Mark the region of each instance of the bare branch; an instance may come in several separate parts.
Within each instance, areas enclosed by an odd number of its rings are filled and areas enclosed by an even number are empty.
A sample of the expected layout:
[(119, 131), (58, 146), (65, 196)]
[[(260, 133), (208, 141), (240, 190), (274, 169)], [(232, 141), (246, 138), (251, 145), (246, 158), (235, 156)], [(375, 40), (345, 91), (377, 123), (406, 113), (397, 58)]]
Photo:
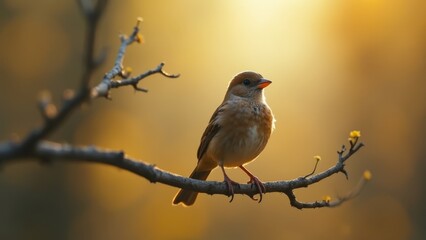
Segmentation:
[(345, 195), (340, 197), (338, 196), (336, 200), (334, 201), (329, 202), (329, 206), (332, 207), (336, 207), (347, 201), (356, 197), (360, 194), (365, 185), (369, 180), (370, 179), (366, 179), (364, 175), (359, 181), (356, 187), (350, 192)]
[(120, 37), (121, 43), (114, 65), (111, 70), (107, 73), (105, 75), (101, 82), (95, 87), (92, 90), (91, 94), (93, 98), (98, 97), (103, 97), (110, 98), (110, 88), (118, 88), (124, 86), (131, 86), (138, 91), (147, 92), (148, 90), (137, 86), (140, 81), (145, 78), (149, 76), (154, 74), (159, 73), (166, 77), (171, 78), (176, 78), (180, 76), (179, 74), (169, 74), (163, 70), (164, 63), (160, 63), (155, 69), (148, 70), (148, 71), (137, 76), (132, 78), (127, 78), (119, 80), (114, 80), (114, 78), (119, 77), (128, 77), (123, 74), (123, 62), (126, 50), (128, 46), (135, 42), (139, 42), (140, 36), (139, 32), (142, 19), (139, 17), (134, 27), (133, 31), (129, 37), (123, 35)]
[(296, 197), (293, 191), (289, 190), (290, 191), (284, 192), (288, 197), (290, 202), (290, 205), (297, 208), (297, 209), (312, 208), (316, 208), (329, 207), (329, 203), (326, 201), (305, 202), (300, 202), (296, 200)]
[[(15, 146), (16, 156), (26, 152), (32, 151), (37, 142), (47, 137), (53, 131), (77, 108), (84, 102), (90, 99), (90, 92), (95, 96), (103, 96), (108, 98), (113, 78), (119, 75), (122, 71), (122, 63), (124, 58), (126, 47), (132, 43), (140, 40), (139, 35), (139, 27), (142, 19), (138, 19), (133, 31), (129, 37), (121, 37), (122, 43), (117, 55), (113, 68), (106, 74), (100, 84), (90, 91), (89, 86), (89, 81), (93, 72), (97, 66), (96, 62), (103, 58), (102, 56), (96, 61), (94, 55), (95, 34), (97, 26), (97, 22), (105, 8), (106, 0), (99, 0), (94, 6), (90, 7), (90, 3), (85, 0), (80, 0), (80, 5), (85, 14), (88, 26), (86, 40), (86, 49), (84, 57), (85, 61), (84, 67), (85, 69), (81, 79), (81, 86), (78, 92), (71, 95), (67, 93), (67, 97), (59, 109), (47, 98), (41, 101), (39, 105), (42, 115), (45, 120), (45, 124), (40, 127), (35, 129), (24, 138), (24, 140)], [(136, 86), (138, 81), (155, 73), (160, 73), (167, 77), (177, 77), (180, 75), (172, 75), (168, 74), (162, 69), (164, 65), (162, 62), (158, 67), (136, 77), (133, 85), (138, 91), (147, 91)], [(47, 105), (46, 99), (49, 101)]]
[(165, 64), (164, 63), (160, 63), (156, 68), (148, 71), (135, 77), (121, 80), (110, 81), (110, 88), (116, 88), (129, 85), (133, 86), (136, 90), (147, 92), (148, 90), (140, 88), (137, 87), (137, 84), (143, 79), (149, 76), (154, 74), (159, 73), (166, 77), (171, 78), (176, 78), (180, 76), (179, 74), (170, 74), (164, 71), (163, 68)]
[(95, 48), (95, 43), (96, 31), (98, 23), (105, 9), (107, 4), (107, 0), (99, 0), (95, 1), (85, 0), (79, 0), (80, 6), (84, 14), (86, 21), (86, 44), (83, 58), (84, 68), (83, 75), (81, 81), (81, 91), (87, 94), (89, 93), (89, 83), (91, 76), (93, 72), (102, 62), (102, 56), (97, 58), (94, 56)]
[(308, 208), (334, 207), (336, 207), (351, 199), (352, 199), (359, 195), (365, 185), (368, 181), (368, 180), (363, 177), (359, 180), (359, 181), (357, 186), (351, 191), (345, 195), (341, 197), (337, 197), (335, 201), (329, 201), (325, 199), (321, 201), (309, 202), (301, 202), (297, 200), (295, 195), (293, 191), (291, 190), (284, 192), (287, 196), (289, 199), (291, 206), (295, 207), (299, 209)]
[[(7, 152), (11, 145), (0, 144), (0, 164), (20, 159), (27, 159), (31, 157), (35, 158), (61, 161), (63, 160), (72, 162), (83, 161), (99, 163), (111, 165), (128, 171), (143, 177), (153, 183), (157, 182), (180, 188), (190, 189), (196, 191), (209, 194), (219, 194), (228, 196), (229, 192), (226, 183), (214, 181), (203, 181), (180, 176), (161, 169), (151, 164), (125, 156), (124, 151), (115, 151), (102, 149), (92, 146), (83, 146), (79, 147), (66, 144), (62, 144), (45, 141), (41, 141), (37, 146), (35, 152), (31, 154), (11, 157)], [(292, 206), (299, 209), (306, 208), (335, 207), (352, 198), (359, 194), (366, 182), (363, 178), (355, 189), (355, 190), (343, 197), (331, 202), (326, 201), (304, 202), (297, 201), (295, 196), (293, 190), (300, 188), (304, 188), (321, 180), (333, 174), (339, 173), (342, 166), (339, 161), (334, 166), (309, 178), (301, 177), (292, 180), (282, 181), (265, 182), (265, 193), (277, 192), (286, 194), (289, 199)], [(259, 193), (251, 184), (240, 184), (234, 190), (235, 194), (242, 194), (251, 197)], [(358, 144), (343, 157), (347, 160), (359, 150), (362, 144)]]
[(80, 89), (77, 94), (73, 95), (73, 97), (64, 102), (60, 109), (54, 111), (55, 114), (48, 114), (48, 108), (52, 109), (53, 103), (48, 103), (51, 105), (44, 106), (43, 102), (40, 106), (42, 114), (46, 121), (44, 125), (35, 129), (30, 133), (27, 136), (19, 145), (20, 146), (16, 148), (17, 154), (30, 151), (37, 143), (37, 142), (46, 137), (53, 131), (78, 107), (85, 101), (88, 99), (90, 91), (88, 84), (92, 74), (96, 67), (94, 59), (94, 53), (95, 37), (98, 20), (99, 20), (106, 6), (106, 0), (98, 0), (93, 7), (93, 2), (86, 0), (79, 0), (80, 6), (83, 11), (87, 23), (86, 34), (85, 50), (83, 65), (84, 68)]

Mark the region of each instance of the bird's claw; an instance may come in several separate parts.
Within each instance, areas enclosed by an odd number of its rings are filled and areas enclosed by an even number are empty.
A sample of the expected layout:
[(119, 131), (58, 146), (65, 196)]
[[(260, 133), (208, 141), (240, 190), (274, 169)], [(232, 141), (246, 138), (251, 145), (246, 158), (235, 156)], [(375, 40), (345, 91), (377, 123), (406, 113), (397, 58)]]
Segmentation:
[(259, 200), (253, 196), (255, 195), (248, 195), (252, 200), (257, 201)]
[(259, 196), (260, 195), (259, 199), (255, 198), (254, 196), (250, 196), (251, 199), (260, 203), (262, 200), (263, 194), (266, 193), (266, 189), (264, 185), (257, 177), (253, 176), (251, 176), (250, 179), (251, 180), (246, 183), (251, 184), (252, 184), (256, 187), (259, 192)]
[(231, 198), (229, 202), (232, 202), (234, 198), (234, 189), (232, 185), (235, 184), (235, 185), (239, 185), (238, 183), (232, 180), (228, 177), (227, 176), (226, 174), (225, 177), (224, 182), (227, 184), (228, 190), (229, 195), (228, 196), (232, 197)]

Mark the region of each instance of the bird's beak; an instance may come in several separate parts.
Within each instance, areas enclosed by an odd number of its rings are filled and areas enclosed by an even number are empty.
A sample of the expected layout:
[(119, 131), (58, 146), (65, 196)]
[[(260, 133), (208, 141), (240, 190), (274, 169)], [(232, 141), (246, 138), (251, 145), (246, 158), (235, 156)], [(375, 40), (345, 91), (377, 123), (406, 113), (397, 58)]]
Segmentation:
[(272, 83), (272, 81), (265, 79), (261, 78), (257, 85), (258, 90), (259, 89), (262, 89), (266, 87)]

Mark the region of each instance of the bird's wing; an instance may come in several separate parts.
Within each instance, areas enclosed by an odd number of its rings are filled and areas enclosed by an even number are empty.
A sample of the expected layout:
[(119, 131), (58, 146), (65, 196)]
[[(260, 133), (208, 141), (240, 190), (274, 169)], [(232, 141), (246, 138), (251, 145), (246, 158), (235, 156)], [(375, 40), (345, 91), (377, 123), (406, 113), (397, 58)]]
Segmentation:
[(213, 114), (206, 129), (205, 130), (201, 139), (201, 142), (197, 152), (197, 157), (199, 161), (203, 156), (208, 148), (209, 144), (213, 138), (219, 131), (221, 128), (220, 123), (219, 125), (218, 120), (220, 116), (224, 110), (226, 106), (226, 103), (223, 103), (223, 104), (219, 106)]

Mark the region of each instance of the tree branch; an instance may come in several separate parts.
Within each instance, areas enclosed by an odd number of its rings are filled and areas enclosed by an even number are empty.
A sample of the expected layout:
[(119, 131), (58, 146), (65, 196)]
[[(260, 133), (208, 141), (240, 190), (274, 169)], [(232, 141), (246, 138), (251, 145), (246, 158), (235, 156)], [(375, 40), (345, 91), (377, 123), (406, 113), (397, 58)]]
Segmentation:
[[(115, 151), (103, 149), (93, 146), (75, 146), (67, 144), (62, 144), (46, 141), (41, 141), (37, 146), (33, 154), (25, 156), (15, 156), (11, 157), (8, 153), (10, 147), (4, 144), (0, 144), (0, 164), (15, 161), (18, 159), (38, 158), (49, 162), (58, 161), (81, 162), (92, 162), (111, 165), (131, 172), (145, 178), (153, 183), (159, 182), (171, 186), (188, 189), (209, 194), (216, 194), (229, 195), (226, 183), (214, 181), (204, 181), (183, 177), (161, 169), (151, 164), (126, 156), (123, 151)], [(361, 191), (368, 179), (363, 178), (355, 189), (347, 195), (332, 202), (326, 200), (309, 203), (301, 202), (297, 201), (293, 191), (299, 188), (304, 188), (332, 175), (340, 172), (345, 167), (341, 163), (347, 160), (364, 145), (361, 143), (356, 145), (339, 158), (336, 164), (330, 168), (324, 171), (309, 177), (300, 177), (292, 180), (265, 182), (266, 193), (278, 192), (286, 194), (289, 199), (292, 206), (299, 209), (306, 208), (333, 207), (337, 206), (354, 197)], [(234, 190), (235, 194), (242, 194), (252, 197), (258, 193), (255, 187), (249, 184), (240, 184)], [(2, 156), (10, 156), (6, 158), (2, 158)]]
[(123, 79), (124, 80), (109, 81), (110, 85), (108, 86), (111, 88), (117, 88), (130, 85), (134, 87), (135, 90), (140, 91), (146, 92), (149, 90), (142, 88), (140, 88), (136, 85), (140, 82), (139, 81), (149, 76), (154, 74), (159, 73), (166, 77), (172, 78), (176, 78), (180, 76), (179, 74), (170, 74), (166, 72), (163, 70), (164, 64), (165, 63), (160, 63), (156, 68), (148, 71), (137, 76), (136, 77)]
[[(129, 85), (133, 86), (135, 90), (146, 92), (148, 91), (143, 88), (139, 88), (137, 85), (141, 80), (147, 77), (156, 73), (160, 73), (164, 76), (170, 78), (176, 78), (180, 76), (179, 74), (169, 74), (163, 70), (164, 63), (160, 63), (156, 68), (148, 71), (137, 76), (132, 78), (128, 78), (131, 74), (124, 74), (123, 69), (123, 62), (127, 46), (135, 42), (140, 42), (141, 36), (139, 35), (140, 27), (142, 20), (143, 19), (139, 18), (133, 31), (129, 37), (122, 35), (121, 38), (121, 45), (118, 52), (113, 68), (107, 73), (105, 75), (101, 82), (92, 90), (92, 97), (103, 97), (110, 98), (110, 89)], [(125, 79), (119, 80), (114, 80), (115, 77), (125, 77)]]
[[(62, 107), (52, 115), (47, 118), (44, 116), (48, 116), (45, 111), (41, 113), (45, 119), (45, 124), (42, 126), (33, 130), (16, 148), (16, 154), (25, 153), (32, 150), (32, 149), (37, 142), (45, 138), (59, 126), (71, 113), (85, 101), (88, 99), (90, 91), (89, 86), (89, 81), (93, 72), (98, 64), (95, 64), (94, 57), (94, 49), (97, 24), (106, 6), (107, 0), (99, 0), (94, 3), (87, 0), (78, 0), (86, 21), (87, 26), (86, 35), (85, 50), (83, 65), (84, 69), (82, 78), (81, 79), (81, 83), (80, 90), (70, 98), (65, 100)], [(52, 102), (49, 106), (54, 106)]]
[[(114, 65), (111, 70), (107, 73), (99, 84), (90, 91), (89, 81), (93, 72), (102, 60), (95, 61), (94, 52), (95, 34), (98, 21), (102, 14), (106, 6), (106, 0), (98, 0), (94, 6), (87, 0), (79, 0), (80, 6), (84, 14), (88, 27), (86, 39), (86, 51), (84, 57), (85, 61), (83, 74), (81, 80), (80, 90), (76, 93), (69, 91), (64, 98), (63, 105), (58, 109), (51, 101), (49, 93), (45, 93), (41, 98), (39, 102), (39, 108), (45, 121), (43, 125), (33, 130), (20, 142), (10, 142), (5, 144), (11, 148), (7, 156), (20, 156), (27, 155), (34, 150), (35, 145), (40, 141), (45, 138), (58, 127), (63, 123), (63, 122), (71, 113), (85, 102), (90, 100), (90, 97), (96, 97), (100, 96), (109, 97), (111, 87), (116, 88), (122, 86), (129, 85), (125, 79), (125, 84), (115, 83), (114, 78), (121, 75), (123, 69), (122, 64), (127, 46), (135, 42), (140, 42), (141, 37), (139, 34), (141, 19), (139, 18), (129, 38), (121, 35), (121, 43)], [(166, 73), (163, 69), (164, 63), (162, 63), (156, 68), (148, 71), (131, 80), (134, 87), (137, 88), (137, 83), (144, 78), (156, 73), (160, 73), (164, 76), (171, 78), (178, 78), (179, 74), (174, 75)]]

